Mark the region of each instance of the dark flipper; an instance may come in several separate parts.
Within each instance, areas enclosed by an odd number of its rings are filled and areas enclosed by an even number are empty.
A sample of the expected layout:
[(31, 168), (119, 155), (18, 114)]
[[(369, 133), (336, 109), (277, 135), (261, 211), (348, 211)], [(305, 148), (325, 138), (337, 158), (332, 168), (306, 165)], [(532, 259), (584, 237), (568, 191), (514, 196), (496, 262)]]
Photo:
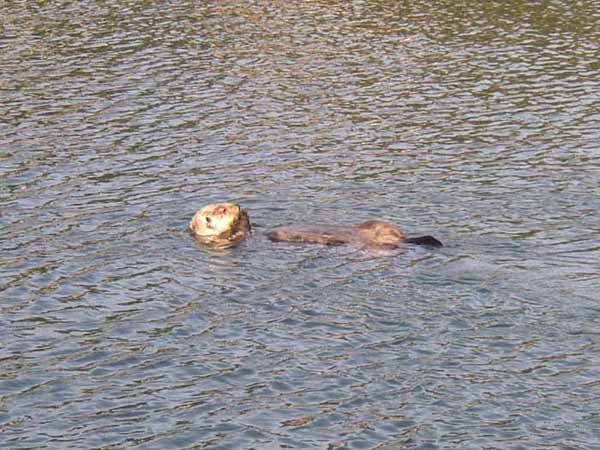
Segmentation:
[(435, 247), (442, 247), (443, 245), (440, 241), (435, 238), (431, 236), (427, 235), (427, 236), (416, 237), (412, 238), (407, 238), (405, 242), (420, 245)]

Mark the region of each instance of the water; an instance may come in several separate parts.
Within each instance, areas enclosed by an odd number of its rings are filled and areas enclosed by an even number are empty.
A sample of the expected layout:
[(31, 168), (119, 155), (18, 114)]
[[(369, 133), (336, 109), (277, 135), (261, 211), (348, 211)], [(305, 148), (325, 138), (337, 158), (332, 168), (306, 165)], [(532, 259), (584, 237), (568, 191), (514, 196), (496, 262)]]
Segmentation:
[[(599, 2), (507, 2), (145, 2), (3, 2), (0, 48), (0, 169), (0, 443), (2, 448), (421, 449), (600, 449), (600, 335), (600, 218), (600, 127)], [(292, 223), (353, 223), (371, 218), (391, 219), (411, 234), (433, 234), (447, 245), (438, 252), (416, 247), (382, 255), (348, 248), (272, 244), (262, 236), (269, 227)], [(249, 213), (255, 229), (252, 239), (236, 249), (215, 252), (198, 246), (185, 229), (194, 211), (204, 204), (224, 200), (238, 201)]]

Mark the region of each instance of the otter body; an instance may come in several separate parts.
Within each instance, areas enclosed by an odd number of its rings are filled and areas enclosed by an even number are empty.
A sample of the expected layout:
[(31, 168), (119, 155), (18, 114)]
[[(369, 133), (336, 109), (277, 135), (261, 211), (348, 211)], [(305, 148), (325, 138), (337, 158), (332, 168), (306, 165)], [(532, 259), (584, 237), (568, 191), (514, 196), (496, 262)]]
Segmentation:
[(355, 231), (350, 227), (327, 225), (300, 225), (296, 226), (292, 225), (275, 228), (267, 233), (267, 237), (272, 241), (277, 242), (298, 242), (313, 243), (325, 245), (341, 245), (351, 243), (356, 240)]
[[(399, 228), (391, 223), (378, 220), (370, 220), (354, 225), (345, 226), (339, 225), (322, 225), (288, 226), (275, 228), (267, 233), (267, 237), (273, 242), (289, 242), (312, 243), (324, 245), (338, 245), (351, 244), (365, 247), (388, 248), (396, 248), (405, 243), (410, 243), (437, 247), (441, 247), (442, 243), (431, 236), (407, 238)], [(190, 223), (190, 230), (201, 243), (213, 245), (222, 248), (230, 247), (242, 241), (249, 235), (251, 228), (247, 213), (241, 209), (239, 205), (228, 203), (219, 203), (205, 206), (194, 215)]]
[(377, 220), (371, 220), (359, 224), (348, 226), (315, 225), (297, 226), (287, 226), (276, 228), (267, 233), (267, 237), (272, 241), (279, 242), (296, 242), (313, 243), (325, 245), (335, 245), (352, 244), (361, 246), (394, 249), (405, 243), (411, 243), (438, 247), (442, 246), (441, 242), (430, 236), (426, 236), (414, 238), (407, 238), (401, 230), (393, 224)]

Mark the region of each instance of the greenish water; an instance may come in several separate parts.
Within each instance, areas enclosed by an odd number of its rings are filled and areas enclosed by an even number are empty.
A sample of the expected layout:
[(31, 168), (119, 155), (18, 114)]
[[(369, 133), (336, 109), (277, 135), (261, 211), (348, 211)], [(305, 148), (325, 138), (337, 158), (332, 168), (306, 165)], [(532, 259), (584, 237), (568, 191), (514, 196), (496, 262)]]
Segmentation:
[[(200, 2), (1, 2), (0, 35), (0, 442), (1, 448), (420, 449), (599, 449), (600, 311), (600, 126), (600, 3), (596, 1), (425, 2), (225, 1)], [(353, 223), (381, 217), (399, 224), (409, 235), (432, 234), (447, 244), (441, 251), (414, 247), (380, 255), (354, 249), (272, 244), (262, 236), (269, 227), (292, 223)], [(240, 247), (220, 252), (198, 247), (185, 228), (197, 207), (224, 199), (241, 203), (254, 223), (254, 236)]]

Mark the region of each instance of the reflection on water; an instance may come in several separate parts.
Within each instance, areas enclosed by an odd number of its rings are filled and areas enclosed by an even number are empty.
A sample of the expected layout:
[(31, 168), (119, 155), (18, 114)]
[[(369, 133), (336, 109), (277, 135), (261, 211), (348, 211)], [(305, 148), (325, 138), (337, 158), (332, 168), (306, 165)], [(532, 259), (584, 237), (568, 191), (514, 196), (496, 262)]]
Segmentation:
[[(32, 2), (7, 5), (3, 10), (0, 62), (0, 171), (0, 442), (3, 448), (379, 448), (504, 448), (592, 449), (600, 439), (595, 401), (599, 376), (598, 303), (599, 218), (599, 13), (598, 2), (334, 2), (84, 2), (66, 3)], [(408, 234), (433, 234), (448, 245), (437, 252), (415, 247), (383, 255), (343, 248), (273, 244), (262, 236), (269, 227), (291, 223), (356, 223), (369, 218), (386, 218), (404, 227)], [(210, 250), (197, 245), (185, 229), (192, 214), (202, 204), (232, 199), (248, 210), (254, 225), (253, 237), (236, 249)]]

